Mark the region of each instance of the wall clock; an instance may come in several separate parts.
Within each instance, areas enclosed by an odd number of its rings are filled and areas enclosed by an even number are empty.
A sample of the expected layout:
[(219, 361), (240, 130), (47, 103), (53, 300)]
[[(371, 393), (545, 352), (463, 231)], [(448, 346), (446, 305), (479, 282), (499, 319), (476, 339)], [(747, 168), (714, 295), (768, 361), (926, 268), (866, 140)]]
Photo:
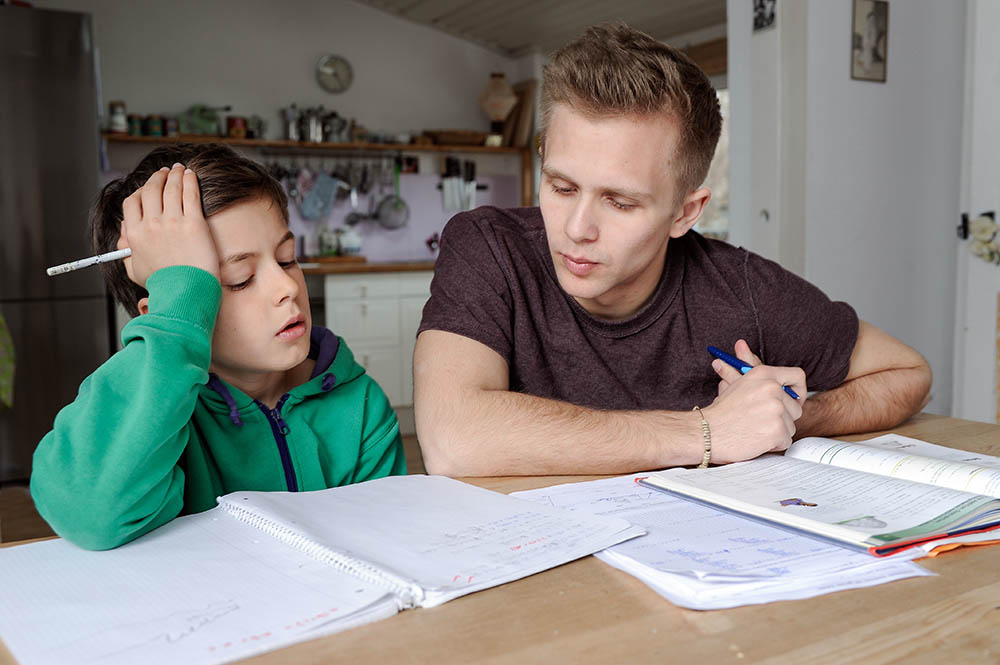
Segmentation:
[(350, 85), (353, 79), (353, 72), (350, 63), (342, 56), (330, 54), (321, 57), (317, 63), (316, 70), (316, 78), (321, 87), (331, 93), (340, 93), (345, 91)]

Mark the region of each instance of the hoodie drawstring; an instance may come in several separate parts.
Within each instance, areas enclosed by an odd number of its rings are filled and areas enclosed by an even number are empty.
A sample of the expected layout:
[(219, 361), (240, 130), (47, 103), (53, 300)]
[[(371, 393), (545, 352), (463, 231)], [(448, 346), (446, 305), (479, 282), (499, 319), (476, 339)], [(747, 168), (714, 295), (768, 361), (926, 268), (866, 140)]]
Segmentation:
[(229, 408), (229, 417), (233, 424), (240, 427), (243, 425), (236, 402), (229, 390), (214, 373), (210, 373), (209, 376), (208, 386), (217, 392), (224, 400)]

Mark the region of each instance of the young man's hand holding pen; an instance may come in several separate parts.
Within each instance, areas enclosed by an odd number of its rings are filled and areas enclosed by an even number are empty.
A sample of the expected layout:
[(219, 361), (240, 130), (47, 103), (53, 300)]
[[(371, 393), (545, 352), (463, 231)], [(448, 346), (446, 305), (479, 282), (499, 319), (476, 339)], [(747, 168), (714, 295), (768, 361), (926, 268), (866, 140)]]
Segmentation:
[(735, 344), (735, 356), (740, 361), (753, 367), (744, 372), (718, 358), (712, 361), (712, 366), (720, 378), (717, 398), (708, 406), (703, 409), (705, 417), (711, 425), (712, 438), (716, 443), (712, 449), (712, 462), (723, 463), (748, 459), (768, 451), (759, 449), (759, 442), (771, 442), (771, 451), (783, 451), (790, 445), (796, 429), (795, 422), (802, 414), (802, 398), (795, 399), (792, 395), (803, 396), (807, 393), (805, 372), (800, 368), (763, 365), (742, 338)]

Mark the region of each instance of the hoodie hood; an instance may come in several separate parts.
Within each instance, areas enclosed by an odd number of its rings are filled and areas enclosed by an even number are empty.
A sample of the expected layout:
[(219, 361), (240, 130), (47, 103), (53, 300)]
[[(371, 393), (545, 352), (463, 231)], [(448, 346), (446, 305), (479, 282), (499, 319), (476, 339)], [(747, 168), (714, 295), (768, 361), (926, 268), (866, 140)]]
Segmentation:
[[(308, 356), (315, 364), (310, 380), (294, 388), (279, 400), (279, 404), (283, 404), (291, 398), (293, 402), (298, 403), (311, 396), (332, 390), (337, 386), (355, 379), (364, 374), (364, 369), (354, 361), (353, 355), (346, 344), (341, 344), (340, 338), (327, 328), (320, 326), (313, 326), (310, 337), (310, 350)], [(213, 373), (209, 373), (208, 382), (200, 389), (200, 397), (213, 412), (226, 413), (233, 425), (242, 426), (242, 414), (259, 410), (254, 399), (234, 386), (230, 385)]]

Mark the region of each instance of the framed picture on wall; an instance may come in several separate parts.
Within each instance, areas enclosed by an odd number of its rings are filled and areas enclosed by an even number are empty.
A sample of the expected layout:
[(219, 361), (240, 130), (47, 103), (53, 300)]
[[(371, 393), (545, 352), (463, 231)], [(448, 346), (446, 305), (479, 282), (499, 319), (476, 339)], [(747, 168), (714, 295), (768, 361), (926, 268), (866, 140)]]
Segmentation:
[(888, 0), (853, 0), (851, 66), (851, 79), (886, 82), (888, 23), (889, 4)]
[(755, 32), (772, 27), (775, 22), (777, 0), (754, 0), (753, 5), (753, 32)]

